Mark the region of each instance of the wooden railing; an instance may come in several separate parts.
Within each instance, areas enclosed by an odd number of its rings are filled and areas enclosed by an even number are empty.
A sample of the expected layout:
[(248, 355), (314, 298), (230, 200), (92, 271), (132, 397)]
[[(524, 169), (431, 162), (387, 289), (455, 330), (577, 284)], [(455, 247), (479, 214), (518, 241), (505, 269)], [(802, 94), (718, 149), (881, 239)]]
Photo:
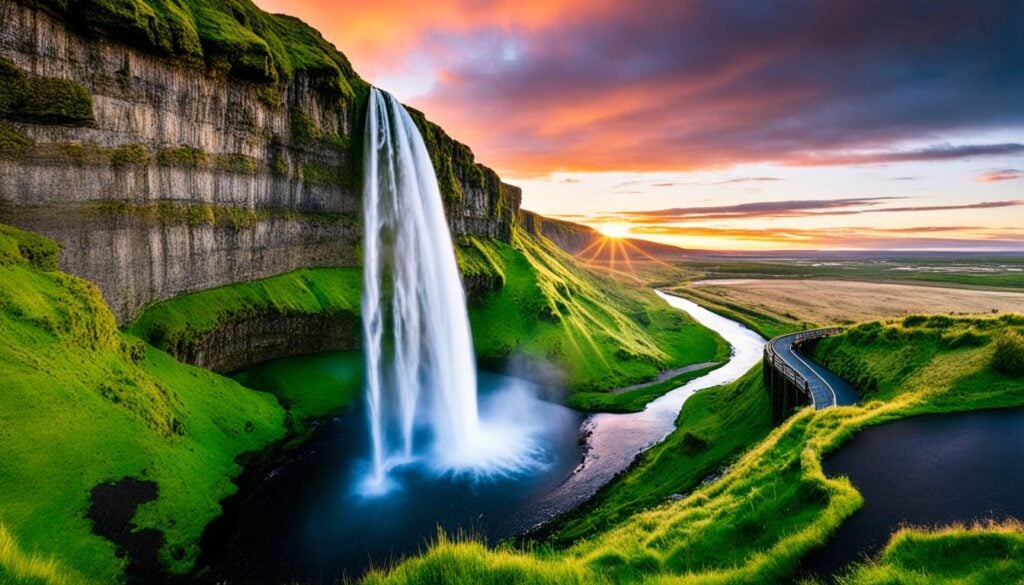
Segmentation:
[[(843, 329), (836, 327), (811, 330), (777, 336), (769, 341), (764, 347), (764, 364), (766, 384), (771, 392), (789, 394), (791, 390), (796, 390), (808, 402), (813, 404), (814, 399), (809, 380), (779, 355), (776, 345), (782, 343), (792, 346), (797, 346), (808, 341), (815, 340), (841, 333)], [(784, 397), (779, 402), (778, 415), (785, 415), (784, 411), (788, 410), (794, 400)], [(783, 388), (779, 388), (775, 376), (781, 377), (784, 381)]]

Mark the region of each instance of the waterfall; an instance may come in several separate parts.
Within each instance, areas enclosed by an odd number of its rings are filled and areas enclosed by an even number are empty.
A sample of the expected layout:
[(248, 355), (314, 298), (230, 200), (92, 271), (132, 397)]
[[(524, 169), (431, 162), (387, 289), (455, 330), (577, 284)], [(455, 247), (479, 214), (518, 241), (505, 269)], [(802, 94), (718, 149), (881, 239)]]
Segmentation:
[(366, 365), (366, 394), (372, 449), (372, 479), (382, 483), (391, 462), (412, 459), (427, 443), (437, 456), (453, 461), (463, 460), (478, 447), (480, 428), (476, 391), (476, 371), (464, 292), (434, 170), (426, 146), (410, 115), (392, 95), (371, 88), (364, 145), (364, 287), (362, 311)]

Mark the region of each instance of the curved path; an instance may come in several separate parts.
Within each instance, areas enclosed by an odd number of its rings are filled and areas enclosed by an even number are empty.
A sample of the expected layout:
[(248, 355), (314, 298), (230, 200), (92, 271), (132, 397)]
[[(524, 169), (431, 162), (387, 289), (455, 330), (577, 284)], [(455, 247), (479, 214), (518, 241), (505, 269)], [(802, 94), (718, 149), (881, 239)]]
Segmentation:
[(586, 451), (583, 460), (570, 477), (555, 489), (541, 497), (528, 509), (523, 511), (509, 527), (509, 536), (524, 532), (582, 504), (594, 496), (600, 488), (629, 467), (637, 456), (665, 438), (676, 428), (676, 419), (685, 401), (697, 391), (733, 382), (755, 367), (762, 358), (766, 340), (743, 325), (712, 312), (688, 300), (656, 291), (659, 296), (671, 306), (686, 313), (696, 321), (719, 334), (732, 347), (732, 355), (726, 364), (667, 393), (649, 403), (644, 411), (628, 414), (598, 414), (587, 417), (581, 429), (581, 438), (586, 438)]
[(819, 336), (812, 335), (816, 332), (800, 332), (776, 337), (769, 342), (770, 350), (790, 368), (807, 381), (813, 404), (817, 410), (833, 406), (844, 406), (856, 404), (859, 397), (856, 391), (850, 384), (821, 365), (798, 351), (798, 343), (811, 337), (824, 337), (826, 331), (835, 333), (839, 330), (818, 330), (824, 333)]

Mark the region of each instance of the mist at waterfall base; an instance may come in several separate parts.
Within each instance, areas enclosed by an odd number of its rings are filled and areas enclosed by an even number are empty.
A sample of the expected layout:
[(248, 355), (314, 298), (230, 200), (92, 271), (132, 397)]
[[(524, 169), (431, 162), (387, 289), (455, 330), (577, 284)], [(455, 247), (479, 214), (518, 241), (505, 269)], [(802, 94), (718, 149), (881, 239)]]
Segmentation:
[[(343, 574), (356, 579), (367, 570), (419, 552), (437, 536), (439, 528), (449, 534), (467, 533), (492, 543), (515, 535), (521, 528), (520, 518), (544, 495), (565, 481), (582, 459), (582, 447), (577, 443), (583, 415), (562, 406), (534, 399), (538, 390), (530, 382), (481, 371), (478, 376), (481, 427), (488, 428), (493, 417), (509, 417), (534, 430), (533, 443), (543, 446), (542, 465), (528, 473), (480, 476), (469, 473), (442, 473), (429, 463), (429, 455), (419, 464), (395, 466), (387, 475), (395, 488), (382, 497), (365, 497), (356, 489), (366, 478), (370, 464), (371, 443), (366, 405), (361, 403), (318, 427), (313, 437), (277, 468), (243, 480), (244, 489), (225, 506), (225, 515), (203, 539), (203, 583), (247, 583), (253, 585), (292, 583), (334, 583)], [(311, 373), (340, 380), (364, 361), (360, 352), (336, 352), (276, 360), (248, 371), (245, 382), (256, 389), (279, 389), (301, 385)]]
[(502, 409), (490, 416), (481, 416), (477, 398), (476, 369), (465, 297), (433, 163), (418, 128), (404, 107), (391, 95), (372, 88), (368, 106), (364, 144), (364, 288), (361, 306), (366, 364), (366, 399), (371, 446), (368, 470), (358, 489), (363, 496), (382, 495), (397, 487), (391, 472), (401, 466), (426, 465), (440, 474), (467, 474), (479, 478), (527, 473), (543, 465), (544, 447), (535, 440), (540, 431), (529, 416), (518, 416), (531, 410), (531, 396), (513, 388), (501, 394)]

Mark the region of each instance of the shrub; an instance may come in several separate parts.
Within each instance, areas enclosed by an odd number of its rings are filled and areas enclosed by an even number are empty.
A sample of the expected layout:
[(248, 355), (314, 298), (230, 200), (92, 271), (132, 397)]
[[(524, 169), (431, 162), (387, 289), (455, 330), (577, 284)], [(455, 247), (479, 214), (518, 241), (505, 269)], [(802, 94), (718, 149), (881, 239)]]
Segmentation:
[(116, 167), (145, 164), (149, 162), (150, 155), (147, 146), (143, 144), (128, 144), (116, 147), (111, 152), (111, 163)]
[(992, 366), (996, 371), (1009, 376), (1024, 376), (1024, 336), (1014, 331), (1006, 331), (997, 338), (995, 350), (992, 360)]
[(927, 317), (923, 315), (909, 315), (903, 319), (902, 323), (903, 327), (909, 328), (918, 327), (925, 324)]
[(29, 138), (23, 135), (10, 125), (0, 122), (0, 158), (15, 158), (23, 156), (29, 152), (34, 146), (34, 142)]
[(195, 168), (202, 167), (208, 165), (208, 155), (203, 149), (184, 146), (180, 147), (160, 149), (157, 155), (157, 162), (162, 166)]
[(254, 158), (238, 153), (232, 153), (228, 154), (218, 154), (214, 156), (214, 164), (219, 169), (229, 172), (251, 175), (255, 175), (258, 170), (258, 163)]

